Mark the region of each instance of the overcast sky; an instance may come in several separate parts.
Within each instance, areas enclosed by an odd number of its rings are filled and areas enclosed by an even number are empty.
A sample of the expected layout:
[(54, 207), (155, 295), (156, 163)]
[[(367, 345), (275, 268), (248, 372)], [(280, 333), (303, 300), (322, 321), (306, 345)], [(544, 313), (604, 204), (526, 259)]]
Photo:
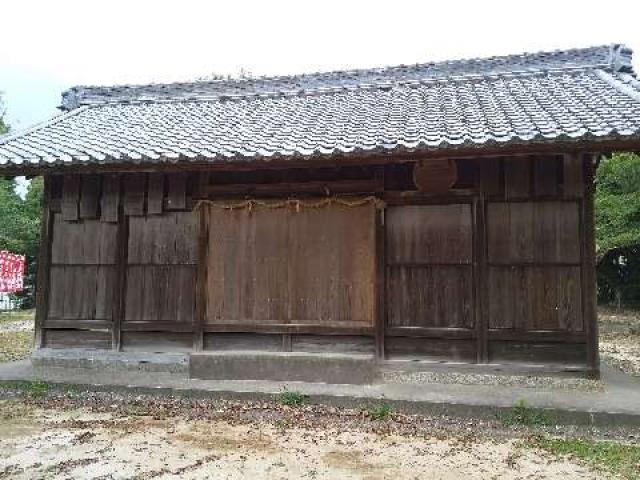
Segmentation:
[(373, 1), (323, 0), (312, 2), (298, 1), (151, 1), (123, 0), (93, 1), (66, 1), (3, 0), (0, 9), (0, 89), (4, 94), (9, 120), (15, 128), (24, 128), (55, 113), (61, 91), (73, 85), (166, 82), (193, 79), (211, 74), (236, 74), (242, 69), (256, 75), (286, 74), (349, 68), (369, 67), (578, 47), (612, 43), (625, 43), (639, 52), (634, 64), (640, 69), (640, 0), (622, 0), (605, 2), (564, 0), (504, 1), (477, 0), (473, 1)]

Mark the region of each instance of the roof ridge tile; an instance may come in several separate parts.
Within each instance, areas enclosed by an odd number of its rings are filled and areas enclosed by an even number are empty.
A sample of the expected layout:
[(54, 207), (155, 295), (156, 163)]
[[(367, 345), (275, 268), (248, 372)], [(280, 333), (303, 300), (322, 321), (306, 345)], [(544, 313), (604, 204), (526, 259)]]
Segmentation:
[(241, 79), (219, 79), (202, 82), (181, 82), (161, 84), (105, 86), (76, 86), (63, 93), (61, 108), (67, 110), (83, 105), (115, 102), (147, 96), (157, 100), (165, 97), (180, 99), (185, 96), (206, 97), (217, 97), (222, 95), (279, 92), (298, 89), (309, 92), (329, 87), (346, 87), (368, 85), (376, 86), (385, 83), (397, 84), (406, 80), (439, 79), (447, 80), (460, 77), (463, 81), (473, 77), (482, 78), (488, 75), (495, 75), (516, 73), (531, 74), (536, 72), (577, 68), (600, 68), (615, 71), (631, 72), (631, 50), (620, 43), (593, 47), (499, 56), (422, 63), (365, 69), (358, 69)]

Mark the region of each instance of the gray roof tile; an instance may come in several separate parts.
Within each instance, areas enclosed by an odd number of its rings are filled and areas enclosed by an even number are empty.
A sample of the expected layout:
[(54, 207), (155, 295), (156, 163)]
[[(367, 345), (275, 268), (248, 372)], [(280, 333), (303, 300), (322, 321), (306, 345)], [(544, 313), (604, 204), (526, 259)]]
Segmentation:
[(102, 163), (177, 161), (211, 161), (237, 159), (300, 157), (366, 152), (413, 151), (557, 141), (608, 139), (640, 139), (640, 85), (631, 68), (631, 51), (617, 45), (584, 49), (344, 72), (336, 72), (285, 77), (159, 85), (111, 87), (77, 87), (63, 94), (63, 107), (69, 111), (29, 130), (0, 138), (0, 167), (62, 165), (91, 162)]

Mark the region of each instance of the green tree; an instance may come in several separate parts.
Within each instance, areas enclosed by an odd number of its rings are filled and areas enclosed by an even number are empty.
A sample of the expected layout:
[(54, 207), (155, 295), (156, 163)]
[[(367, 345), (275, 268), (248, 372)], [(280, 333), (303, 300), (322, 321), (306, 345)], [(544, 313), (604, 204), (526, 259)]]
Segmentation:
[(611, 303), (634, 305), (640, 304), (640, 156), (630, 153), (616, 153), (602, 162), (597, 172), (595, 204), (596, 210), (596, 252), (598, 264), (598, 294), (601, 301)]
[[(31, 180), (26, 187), (27, 191), (23, 198), (18, 193), (16, 180), (12, 178), (6, 178), (0, 177), (0, 250), (7, 250), (14, 253), (24, 254), (27, 258), (28, 275), (26, 281), (26, 288), (23, 296), (26, 297), (25, 306), (28, 307), (32, 305), (37, 269), (37, 254), (39, 245), (40, 229), (40, 218), (43, 184), (41, 177)], [(0, 134), (8, 132), (9, 128), (4, 119), (5, 110), (1, 108), (2, 103), (0, 97)]]

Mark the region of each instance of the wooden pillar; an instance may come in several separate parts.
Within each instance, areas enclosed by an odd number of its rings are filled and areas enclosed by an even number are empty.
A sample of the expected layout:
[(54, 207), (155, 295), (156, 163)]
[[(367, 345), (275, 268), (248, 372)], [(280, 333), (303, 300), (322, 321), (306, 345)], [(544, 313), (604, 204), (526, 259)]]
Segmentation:
[(51, 180), (50, 176), (44, 176), (43, 206), (41, 220), (41, 224), (40, 243), (38, 255), (38, 266), (36, 285), (36, 307), (34, 337), (34, 349), (38, 349), (42, 347), (44, 342), (43, 327), (48, 314), (51, 252), (53, 232), (53, 213), (51, 210)]
[(488, 363), (489, 359), (488, 326), (488, 316), (486, 312), (487, 298), (487, 273), (486, 260), (487, 256), (486, 241), (486, 209), (484, 195), (482, 191), (479, 196), (474, 199), (473, 248), (473, 286), (474, 312), (477, 340), (477, 363)]
[(591, 155), (585, 155), (583, 161), (585, 188), (582, 206), (582, 257), (581, 261), (582, 265), (582, 294), (584, 327), (587, 340), (587, 364), (592, 370), (595, 375), (599, 373), (599, 352), (597, 306), (595, 234), (594, 203), (595, 178), (595, 157)]
[(112, 349), (115, 351), (121, 351), (121, 333), (122, 323), (124, 319), (126, 308), (127, 276), (129, 226), (128, 217), (125, 213), (123, 202), (118, 202), (118, 221), (117, 244), (117, 262), (116, 266), (117, 276), (117, 286), (114, 298), (112, 333)]
[[(199, 209), (198, 260), (196, 274), (196, 284), (194, 313), (193, 338), (193, 351), (201, 351), (204, 349), (204, 326), (206, 318), (207, 274), (207, 257), (209, 237), (209, 226), (208, 209), (204, 206)], [(200, 172), (198, 179), (198, 185), (197, 198), (202, 199), (206, 198), (206, 190), (209, 180), (209, 172)]]
[(376, 272), (375, 295), (376, 300), (375, 319), (375, 352), (377, 360), (385, 360), (385, 339), (386, 317), (386, 306), (385, 302), (386, 292), (386, 261), (385, 254), (386, 250), (385, 245), (385, 209), (376, 211), (375, 229), (376, 245)]

